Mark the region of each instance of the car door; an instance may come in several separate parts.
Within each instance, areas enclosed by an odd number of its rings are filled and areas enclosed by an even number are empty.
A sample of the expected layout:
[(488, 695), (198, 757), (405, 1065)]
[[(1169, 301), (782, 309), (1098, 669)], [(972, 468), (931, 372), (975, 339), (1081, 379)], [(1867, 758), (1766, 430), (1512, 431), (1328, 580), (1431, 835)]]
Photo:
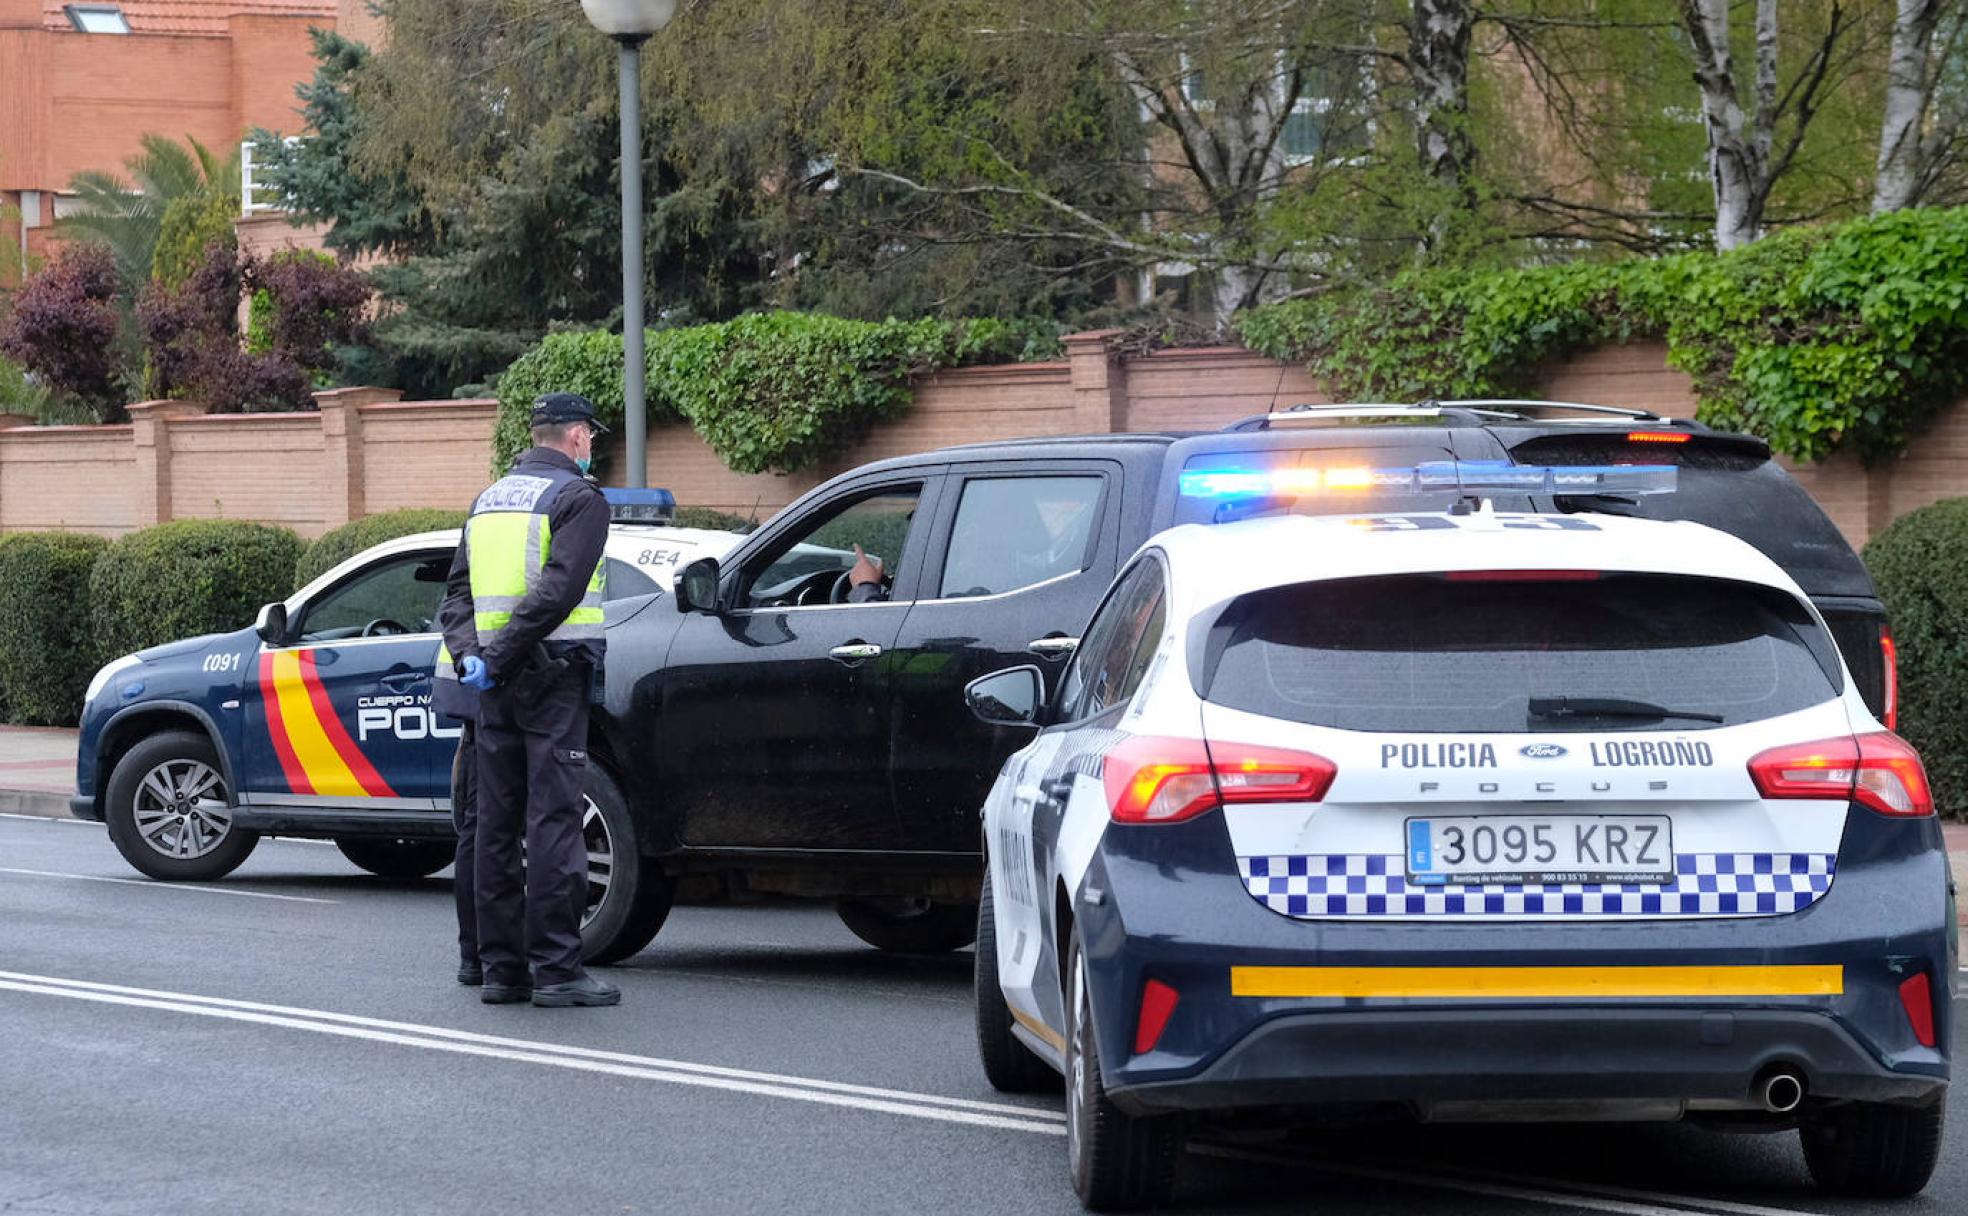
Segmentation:
[(247, 805), (325, 806), (355, 809), (433, 809), (448, 793), (450, 767), (460, 730), (431, 713), (431, 673), (441, 638), (434, 623), (453, 552), (448, 549), (391, 554), (363, 567), (292, 609), (286, 643), (261, 647), (256, 678), (246, 681), (242, 800)]
[(961, 691), (970, 680), (992, 671), (1036, 660), (1053, 692), (1083, 625), (1111, 579), (1117, 560), (1122, 465), (1099, 459), (953, 467), (924, 573), (923, 588), (896, 641), (893, 758), (896, 804), (910, 848), (929, 851), (970, 852), (976, 848), (978, 811), (1004, 759), (1029, 740), (1022, 730), (988, 725), (969, 713)]
[[(664, 667), (659, 746), (665, 798), (676, 814), (683, 843), (693, 847), (888, 851), (902, 848), (889, 780), (893, 645), (914, 596), (923, 564), (920, 553), (936, 508), (941, 468), (857, 479), (775, 527), (722, 577), (718, 612), (690, 614), (679, 628)], [(839, 602), (856, 545), (884, 561), (885, 595), (868, 602)]]

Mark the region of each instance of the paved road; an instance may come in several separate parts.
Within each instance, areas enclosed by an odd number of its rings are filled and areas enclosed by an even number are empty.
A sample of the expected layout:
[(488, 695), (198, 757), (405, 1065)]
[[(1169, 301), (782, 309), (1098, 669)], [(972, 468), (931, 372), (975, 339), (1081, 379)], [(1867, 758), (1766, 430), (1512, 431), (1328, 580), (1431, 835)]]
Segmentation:
[[(864, 949), (821, 908), (680, 909), (651, 951), (612, 973), (627, 992), (623, 1007), (588, 1012), (486, 1007), (452, 983), (446, 882), (387, 883), (357, 873), (329, 846), (273, 840), (223, 885), (188, 889), (137, 879), (93, 824), (0, 818), (0, 1213), (314, 1212), (1073, 1213), (1057, 1098), (1009, 1100), (990, 1091), (975, 1066), (970, 1030), (969, 955), (900, 959)], [(1958, 1213), (1968, 1209), (1968, 1109), (1957, 1095), (1944, 1170), (1921, 1200), (1892, 1206), (1830, 1202), (1811, 1192), (1793, 1137), (1720, 1137), (1685, 1128), (1388, 1128), (1191, 1146), (1177, 1205), (1184, 1211), (1471, 1214), (1589, 1211), (1654, 1216), (1693, 1211), (1738, 1216), (1849, 1212)]]

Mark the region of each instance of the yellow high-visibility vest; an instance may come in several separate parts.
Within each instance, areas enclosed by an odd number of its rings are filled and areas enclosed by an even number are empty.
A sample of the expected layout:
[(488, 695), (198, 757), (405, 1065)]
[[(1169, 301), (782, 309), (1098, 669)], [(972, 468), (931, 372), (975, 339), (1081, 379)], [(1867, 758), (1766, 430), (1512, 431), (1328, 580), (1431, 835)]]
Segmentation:
[[(522, 599), (534, 588), (551, 555), (552, 535), (547, 511), (563, 489), (580, 478), (575, 473), (555, 471), (545, 476), (511, 473), (480, 494), (467, 521), (465, 530), (476, 631), (483, 648), (508, 624)], [(547, 643), (602, 641), (605, 562), (598, 559), (580, 603), (546, 637)]]

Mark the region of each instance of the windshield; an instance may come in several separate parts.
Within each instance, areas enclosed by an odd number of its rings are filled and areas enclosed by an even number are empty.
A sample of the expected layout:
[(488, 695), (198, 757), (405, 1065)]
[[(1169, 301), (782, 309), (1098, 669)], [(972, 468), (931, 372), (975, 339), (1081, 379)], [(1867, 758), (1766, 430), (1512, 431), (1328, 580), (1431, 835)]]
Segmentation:
[[(1546, 730), (1694, 730), (1761, 720), (1822, 703), (1838, 694), (1829, 640), (1799, 603), (1779, 591), (1742, 583), (1677, 576), (1611, 574), (1553, 581), (1464, 581), (1466, 576), (1413, 575), (1294, 584), (1257, 592), (1235, 600), (1210, 629), (1201, 687), (1205, 699), (1236, 709), (1310, 724), (1369, 731), (1511, 732)], [(1549, 712), (1553, 698), (1565, 698), (1566, 712)]]

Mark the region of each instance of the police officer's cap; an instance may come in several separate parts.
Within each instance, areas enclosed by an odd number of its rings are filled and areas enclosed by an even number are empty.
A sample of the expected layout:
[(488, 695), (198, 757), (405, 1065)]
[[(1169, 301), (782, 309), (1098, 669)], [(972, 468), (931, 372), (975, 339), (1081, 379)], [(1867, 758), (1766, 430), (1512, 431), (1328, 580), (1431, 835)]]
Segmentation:
[(597, 420), (592, 402), (581, 394), (570, 392), (551, 392), (536, 398), (533, 403), (529, 424), (530, 428), (577, 422), (587, 423), (596, 433), (606, 433), (607, 428)]

